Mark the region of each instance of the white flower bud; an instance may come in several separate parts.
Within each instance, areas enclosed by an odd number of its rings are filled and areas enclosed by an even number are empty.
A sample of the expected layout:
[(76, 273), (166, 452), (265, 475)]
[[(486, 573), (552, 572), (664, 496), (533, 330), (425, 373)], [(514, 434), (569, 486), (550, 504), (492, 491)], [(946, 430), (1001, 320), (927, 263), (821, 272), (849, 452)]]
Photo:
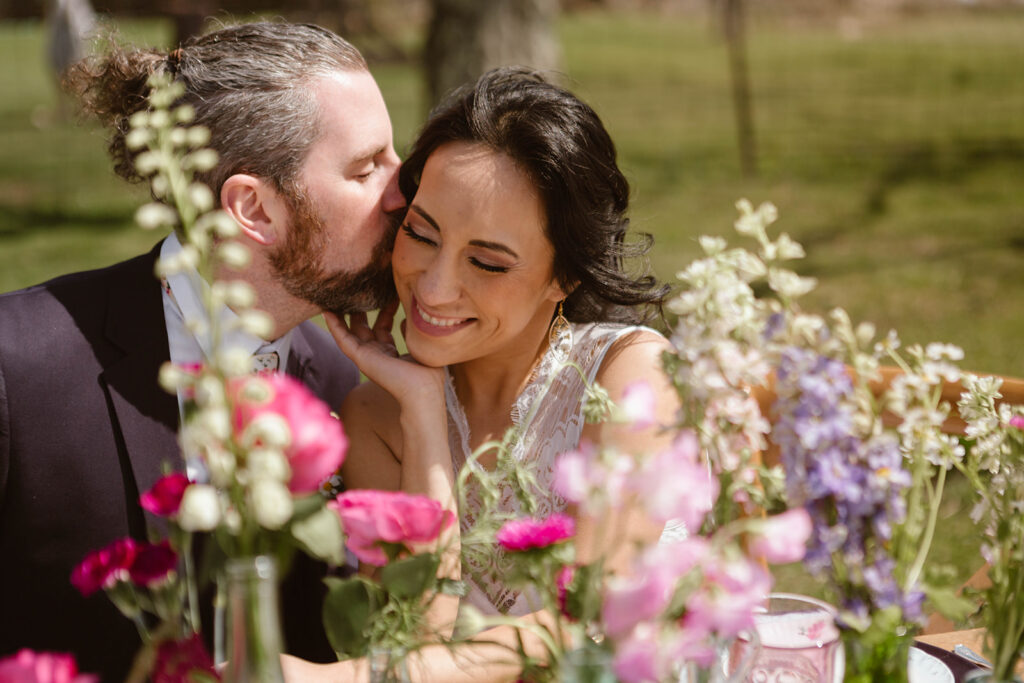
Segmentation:
[(290, 493), (284, 485), (276, 481), (265, 479), (258, 479), (253, 484), (249, 492), (249, 503), (253, 515), (258, 524), (265, 528), (273, 530), (281, 528), (290, 520), (294, 507)]
[(197, 404), (201, 406), (210, 406), (217, 407), (224, 406), (226, 402), (226, 398), (223, 383), (216, 375), (208, 374), (204, 374), (196, 383), (195, 391)]
[(242, 525), (242, 519), (240, 513), (234, 508), (227, 508), (223, 513), (224, 525), (232, 535), (236, 535), (241, 531)]
[(183, 271), (183, 265), (178, 257), (174, 257), (168, 258), (164, 257), (158, 259), (155, 268), (156, 277), (165, 278)]
[[(209, 129), (203, 126), (191, 126), (187, 132), (188, 144), (193, 149), (201, 147), (209, 142), (211, 136)], [(216, 157), (216, 153), (214, 151), (214, 157)]]
[[(159, 129), (168, 127), (171, 123), (170, 115), (166, 111), (158, 110), (151, 113), (150, 120), (150, 126), (154, 128)], [(156, 100), (163, 99), (159, 97), (155, 97), (153, 100), (155, 106), (158, 106)]]
[(251, 447), (257, 443), (269, 448), (285, 448), (291, 443), (292, 435), (287, 420), (279, 414), (268, 412), (257, 416), (245, 429), (240, 439), (243, 446)]
[(236, 469), (236, 460), (234, 454), (219, 445), (212, 445), (206, 451), (204, 457), (211, 483), (220, 488), (226, 488), (231, 485)]
[(288, 460), (279, 449), (269, 448), (254, 448), (246, 455), (246, 468), (254, 479), (268, 479), (284, 483), (288, 482), (291, 477), (291, 470)]
[(141, 129), (149, 127), (150, 116), (148, 111), (140, 111), (130, 115), (129, 122), (130, 126), (135, 129)]
[(233, 268), (238, 269), (246, 267), (249, 263), (251, 259), (251, 252), (243, 245), (234, 241), (229, 241), (218, 246), (217, 255), (224, 264)]
[(170, 393), (175, 393), (184, 388), (191, 386), (195, 379), (193, 375), (184, 371), (178, 366), (170, 362), (165, 362), (160, 369), (158, 377), (158, 382), (162, 388)]
[(144, 147), (152, 138), (152, 132), (144, 128), (135, 128), (128, 133), (125, 138), (125, 143), (128, 149), (134, 150)]
[(699, 243), (703, 251), (708, 255), (713, 255), (723, 252), (727, 247), (727, 243), (724, 238), (714, 236), (702, 235), (699, 239)]
[(140, 153), (136, 158), (134, 163), (136, 169), (141, 176), (149, 176), (158, 170), (161, 166), (161, 156), (158, 152), (152, 151), (146, 151)]
[(199, 217), (196, 222), (195, 228), (206, 233), (211, 233), (221, 237), (235, 237), (240, 231), (238, 225), (225, 213), (220, 210), (206, 213)]
[(208, 186), (202, 183), (192, 183), (188, 189), (188, 196), (194, 206), (202, 213), (213, 209), (214, 197), (212, 192)]
[(192, 484), (186, 488), (178, 514), (178, 523), (185, 531), (212, 531), (217, 525), (221, 518), (221, 506), (217, 490), (213, 486), (198, 484)]
[(243, 349), (233, 347), (228, 349), (224, 349), (219, 352), (217, 356), (218, 364), (223, 371), (229, 376), (238, 377), (248, 375), (252, 370), (252, 358), (251, 354)]
[(217, 165), (218, 157), (215, 151), (208, 149), (200, 149), (186, 156), (184, 160), (186, 167), (199, 171), (207, 171), (212, 169)]
[(270, 337), (273, 332), (273, 320), (269, 315), (261, 311), (255, 310), (248, 310), (239, 315), (238, 320), (238, 326), (250, 334), (254, 336), (266, 339)]
[(169, 182), (165, 175), (161, 173), (153, 177), (150, 181), (152, 191), (155, 196), (161, 198), (166, 196), (169, 188)]
[(181, 250), (179, 257), (183, 265), (187, 268), (192, 269), (196, 269), (199, 264), (201, 256), (200, 250), (194, 244), (184, 244)]
[(226, 283), (225, 296), (225, 301), (228, 306), (238, 310), (250, 308), (255, 303), (255, 292), (249, 284), (243, 281), (234, 281)]
[(185, 130), (179, 127), (176, 127), (171, 130), (169, 134), (169, 139), (172, 145), (176, 147), (184, 146), (187, 135)]
[(194, 120), (195, 116), (195, 110), (193, 106), (186, 104), (182, 104), (174, 110), (174, 116), (177, 122), (182, 123), (188, 123)]
[(222, 407), (212, 407), (201, 410), (195, 419), (198, 427), (203, 430), (214, 439), (220, 441), (225, 441), (231, 436), (231, 424), (230, 415), (227, 409)]
[(162, 203), (156, 202), (150, 202), (139, 207), (135, 214), (135, 221), (141, 228), (149, 230), (171, 226), (177, 222), (177, 213), (169, 207)]

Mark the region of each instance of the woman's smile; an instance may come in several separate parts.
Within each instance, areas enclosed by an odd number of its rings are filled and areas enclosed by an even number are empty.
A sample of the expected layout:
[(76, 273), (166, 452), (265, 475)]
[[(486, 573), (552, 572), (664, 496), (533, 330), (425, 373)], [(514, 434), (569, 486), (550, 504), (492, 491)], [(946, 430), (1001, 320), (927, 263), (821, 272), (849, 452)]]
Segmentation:
[(417, 329), (431, 336), (442, 336), (450, 334), (462, 329), (474, 322), (475, 318), (461, 318), (436, 316), (429, 313), (421, 307), (415, 296), (413, 296), (411, 309), (409, 317)]

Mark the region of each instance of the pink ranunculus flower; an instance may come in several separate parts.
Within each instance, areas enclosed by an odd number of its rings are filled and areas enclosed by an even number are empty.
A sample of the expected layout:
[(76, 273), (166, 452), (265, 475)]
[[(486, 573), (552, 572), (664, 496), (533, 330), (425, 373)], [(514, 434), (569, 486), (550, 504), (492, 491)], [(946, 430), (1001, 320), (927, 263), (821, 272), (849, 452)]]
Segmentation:
[(94, 683), (100, 680), (97, 675), (79, 674), (74, 657), (70, 654), (33, 651), (29, 649), (23, 649), (12, 655), (0, 660), (0, 682), (5, 683)]
[[(280, 415), (289, 427), (291, 439), (284, 451), (292, 471), (288, 487), (294, 493), (310, 493), (318, 490), (322, 483), (339, 470), (346, 454), (348, 442), (340, 421), (332, 415), (329, 408), (300, 382), (283, 373), (272, 373), (264, 376), (240, 378), (231, 383), (230, 392), (235, 403), (234, 424), (236, 434), (241, 435), (256, 418), (268, 414)], [(244, 386), (250, 382), (265, 382), (268, 390), (263, 400), (250, 398)]]
[(351, 490), (341, 494), (326, 505), (338, 514), (347, 538), (347, 544), (360, 561), (376, 566), (387, 565), (388, 558), (381, 544), (401, 544), (411, 551), (410, 545), (433, 542), (454, 520), (454, 515), (451, 511), (443, 509), (439, 502), (424, 496), (411, 495), (400, 492), (371, 490)]
[(194, 679), (193, 672), (201, 672), (216, 680), (221, 680), (211, 657), (198, 634), (194, 634), (190, 637), (179, 641), (167, 640), (161, 642), (157, 649), (152, 675), (153, 683), (191, 683)]
[(174, 472), (161, 477), (150, 490), (140, 495), (139, 501), (143, 509), (162, 517), (171, 517), (177, 513), (186, 489), (191, 483), (185, 474), (180, 472)]
[(804, 508), (796, 508), (768, 518), (761, 524), (750, 541), (749, 549), (752, 556), (774, 564), (789, 563), (799, 561), (804, 557), (807, 542), (812, 530), (812, 520)]
[(624, 389), (620, 403), (624, 416), (629, 422), (633, 430), (638, 431), (650, 428), (656, 424), (656, 401), (654, 391), (648, 382), (644, 380), (638, 380), (628, 384)]
[(528, 518), (511, 520), (505, 523), (497, 532), (496, 539), (499, 545), (507, 551), (523, 551), (544, 548), (567, 540), (575, 534), (575, 522), (573, 518), (567, 515), (556, 513), (543, 520)]
[(127, 537), (115, 541), (103, 549), (90, 553), (72, 572), (70, 579), (72, 584), (85, 598), (103, 588), (109, 588), (119, 580), (126, 580), (129, 576), (129, 571), (138, 551), (138, 544), (134, 539)]
[(169, 541), (165, 540), (157, 544), (141, 544), (129, 569), (129, 575), (132, 582), (138, 585), (149, 587), (164, 581), (176, 568), (178, 559), (177, 553), (171, 548)]

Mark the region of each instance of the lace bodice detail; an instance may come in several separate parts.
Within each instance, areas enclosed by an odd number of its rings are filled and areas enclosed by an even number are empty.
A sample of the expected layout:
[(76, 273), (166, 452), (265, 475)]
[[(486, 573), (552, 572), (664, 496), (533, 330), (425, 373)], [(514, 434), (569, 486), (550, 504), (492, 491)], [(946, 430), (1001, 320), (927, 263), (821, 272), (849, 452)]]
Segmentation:
[[(541, 495), (536, 516), (542, 518), (566, 508), (566, 502), (552, 490), (554, 464), (557, 456), (578, 446), (584, 424), (583, 400), (586, 384), (593, 381), (608, 349), (616, 339), (639, 328), (606, 323), (572, 324), (573, 342), (570, 359), (582, 369), (586, 381), (576, 369), (561, 363), (549, 349), (540, 360), (526, 386), (511, 408), (512, 425), (520, 432), (520, 438), (512, 445), (511, 456), (519, 463), (528, 466), (536, 477)], [(463, 562), (463, 576), (470, 585), (470, 595), (464, 599), (484, 613), (525, 614), (540, 608), (534, 599), (506, 586), (502, 580), (507, 574), (503, 556), (496, 550), (487, 555), (486, 562)], [(449, 442), (456, 475), (471, 456), (471, 436), (466, 416), (456, 394), (451, 374), (445, 369), (445, 395), (448, 414)], [(470, 485), (467, 489), (467, 506), (460, 513), (460, 524), (464, 533), (474, 522), (481, 506), (479, 493)], [(500, 505), (503, 512), (523, 514), (510, 484), (503, 481), (500, 485)], [(544, 394), (544, 388), (553, 376), (550, 390)]]

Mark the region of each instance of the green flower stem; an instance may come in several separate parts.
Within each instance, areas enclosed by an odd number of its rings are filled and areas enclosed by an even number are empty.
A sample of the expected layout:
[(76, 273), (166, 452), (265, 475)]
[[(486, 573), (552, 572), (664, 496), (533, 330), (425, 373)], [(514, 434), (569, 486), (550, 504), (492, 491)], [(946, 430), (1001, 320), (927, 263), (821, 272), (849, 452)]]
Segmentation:
[(903, 590), (908, 590), (917, 584), (922, 572), (934, 537), (939, 511), (939, 503), (942, 499), (947, 470), (943, 466), (939, 471), (938, 478), (934, 492), (930, 491), (929, 514), (924, 536), (918, 550), (917, 556), (906, 578)]

